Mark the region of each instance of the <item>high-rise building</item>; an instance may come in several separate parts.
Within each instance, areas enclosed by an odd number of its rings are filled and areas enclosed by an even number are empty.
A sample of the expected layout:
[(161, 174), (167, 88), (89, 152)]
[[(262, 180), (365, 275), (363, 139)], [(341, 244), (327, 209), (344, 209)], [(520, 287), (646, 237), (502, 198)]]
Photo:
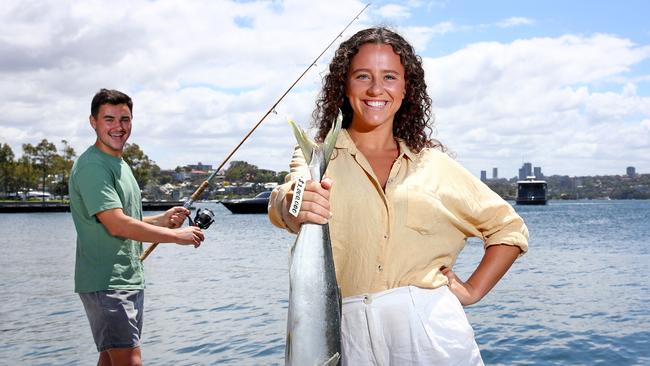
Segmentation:
[(543, 174), (541, 170), (541, 167), (534, 167), (534, 175), (536, 178), (537, 179), (542, 179), (544, 178)]
[(498, 168), (494, 167), (492, 170), (492, 179), (498, 179)]
[(532, 164), (528, 162), (529, 163), (524, 163), (523, 167), (525, 172), (527, 176), (531, 176), (533, 172), (532, 168)]
[(635, 171), (635, 167), (631, 166), (629, 166), (628, 168), (627, 166), (626, 172), (629, 177), (635, 177), (636, 173)]
[(487, 174), (486, 170), (481, 170), (480, 177), (481, 181), (485, 182), (487, 179)]
[(523, 164), (522, 168), (519, 169), (519, 179), (521, 180), (525, 180), (527, 177), (532, 175), (533, 173), (532, 168), (532, 164), (528, 162), (527, 162)]

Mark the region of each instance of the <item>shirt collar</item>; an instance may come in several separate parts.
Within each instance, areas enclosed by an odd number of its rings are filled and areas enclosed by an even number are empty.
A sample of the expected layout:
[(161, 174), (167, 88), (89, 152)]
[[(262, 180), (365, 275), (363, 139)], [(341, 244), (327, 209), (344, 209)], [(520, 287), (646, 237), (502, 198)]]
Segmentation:
[(416, 160), (417, 153), (416, 155), (408, 146), (405, 141), (399, 138), (397, 138), (397, 143), (398, 141), (400, 151), (400, 155), (405, 155), (409, 160), (414, 161)]
[(348, 129), (341, 129), (339, 135), (335, 144), (335, 148), (340, 149), (347, 149), (349, 150), (351, 155), (355, 155), (358, 151), (357, 148), (347, 130)]
[[(347, 130), (342, 128), (335, 144), (335, 148), (342, 149), (348, 149), (351, 155), (356, 155), (358, 150)], [(396, 138), (397, 142), (399, 146), (400, 156), (404, 155), (410, 160), (415, 161), (417, 154), (415, 154), (401, 138)]]

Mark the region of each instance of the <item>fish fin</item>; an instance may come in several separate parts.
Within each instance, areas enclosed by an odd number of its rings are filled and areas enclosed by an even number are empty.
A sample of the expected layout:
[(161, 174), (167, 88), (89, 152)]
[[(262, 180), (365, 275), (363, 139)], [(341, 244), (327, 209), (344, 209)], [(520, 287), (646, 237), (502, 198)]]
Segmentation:
[(323, 363), (322, 366), (335, 366), (337, 365), (340, 358), (340, 354), (337, 352), (328, 360)]
[(312, 158), (312, 154), (315, 147), (317, 146), (315, 142), (299, 127), (295, 121), (290, 120), (288, 121), (292, 129), (295, 137), (301, 149), (308, 166)]
[(327, 163), (330, 159), (330, 157), (333, 150), (339, 133), (342, 125), (343, 115), (340, 109), (334, 124), (326, 136), (322, 145), (322, 148), (324, 159)]

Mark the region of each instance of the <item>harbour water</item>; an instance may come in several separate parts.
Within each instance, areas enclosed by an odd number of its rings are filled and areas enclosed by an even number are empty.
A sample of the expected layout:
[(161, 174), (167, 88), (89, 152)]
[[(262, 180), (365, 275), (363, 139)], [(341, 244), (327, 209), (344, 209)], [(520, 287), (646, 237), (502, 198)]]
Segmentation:
[[(511, 270), (490, 294), (478, 304), (466, 308), (486, 365), (650, 365), (650, 201), (552, 201), (546, 206), (516, 206), (517, 211), (525, 218), (531, 234), (530, 251), (516, 262)], [(143, 339), (143, 362), (148, 365), (283, 365), (288, 289), (288, 249), (295, 237), (273, 227), (264, 215), (232, 215), (217, 203), (198, 204), (215, 210), (216, 221), (207, 232), (207, 239), (199, 249), (163, 244), (145, 262), (147, 282)], [(97, 355), (82, 306), (76, 294), (72, 293), (76, 236), (70, 213), (33, 213), (29, 214), (0, 214), (0, 233), (2, 252), (0, 265), (0, 365), (90, 365), (96, 363)], [(482, 246), (478, 240), (470, 239), (454, 269), (465, 279), (481, 258)]]

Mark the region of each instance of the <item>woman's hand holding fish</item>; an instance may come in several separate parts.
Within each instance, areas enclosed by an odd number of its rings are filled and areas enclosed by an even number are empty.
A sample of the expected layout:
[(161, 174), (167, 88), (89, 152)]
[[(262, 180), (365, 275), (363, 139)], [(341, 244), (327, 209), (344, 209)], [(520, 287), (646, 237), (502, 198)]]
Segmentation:
[(317, 182), (310, 180), (306, 182), (300, 209), (298, 216), (294, 216), (288, 212), (294, 195), (293, 189), (286, 194), (285, 199), (285, 206), (282, 212), (283, 220), (292, 232), (298, 232), (302, 223), (309, 222), (307, 223), (326, 224), (331, 217), (329, 198), (333, 180), (329, 178), (325, 177), (321, 182)]

